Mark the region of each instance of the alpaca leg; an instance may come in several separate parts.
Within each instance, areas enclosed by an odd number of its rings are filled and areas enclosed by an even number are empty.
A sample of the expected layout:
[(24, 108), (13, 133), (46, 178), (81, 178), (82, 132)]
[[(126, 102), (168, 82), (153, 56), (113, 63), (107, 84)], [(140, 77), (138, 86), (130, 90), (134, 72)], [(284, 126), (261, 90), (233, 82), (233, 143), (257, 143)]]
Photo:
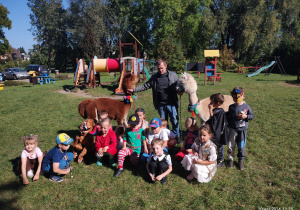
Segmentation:
[(87, 149), (85, 148), (84, 147), (78, 158), (78, 163), (81, 163), (83, 159), (83, 156), (85, 156), (87, 152)]

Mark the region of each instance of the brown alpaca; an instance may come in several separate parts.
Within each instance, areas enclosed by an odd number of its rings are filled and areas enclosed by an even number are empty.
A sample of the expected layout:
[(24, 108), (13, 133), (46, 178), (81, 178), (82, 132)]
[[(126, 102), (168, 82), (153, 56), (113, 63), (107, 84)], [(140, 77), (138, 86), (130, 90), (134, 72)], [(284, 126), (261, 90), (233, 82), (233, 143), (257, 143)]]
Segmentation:
[(80, 153), (78, 157), (78, 163), (81, 163), (84, 158), (83, 157), (88, 153), (92, 154), (93, 153), (95, 152), (95, 143), (94, 136), (89, 133), (85, 132), (83, 132), (84, 123), (85, 121), (87, 129), (86, 131), (90, 132), (92, 131), (94, 126), (95, 126), (95, 123), (93, 119), (87, 119), (81, 123), (80, 128), (81, 135), (79, 136), (77, 135), (74, 142), (73, 147), (74, 158), (76, 158), (78, 154), (79, 153)]
[[(127, 103), (126, 105), (125, 101), (121, 101), (107, 98), (100, 98), (93, 100), (91, 99), (87, 99), (81, 102), (78, 107), (78, 110), (80, 114), (83, 118), (98, 120), (98, 113), (99, 113), (103, 110), (107, 111), (108, 113), (108, 117), (112, 120), (116, 120), (118, 123), (118, 125), (123, 124), (127, 125), (127, 121), (126, 119), (129, 111), (132, 105), (132, 103)], [(135, 85), (138, 81), (138, 77), (136, 75), (130, 74), (126, 74), (124, 77), (123, 81), (122, 88), (126, 95), (127, 89), (134, 89)]]

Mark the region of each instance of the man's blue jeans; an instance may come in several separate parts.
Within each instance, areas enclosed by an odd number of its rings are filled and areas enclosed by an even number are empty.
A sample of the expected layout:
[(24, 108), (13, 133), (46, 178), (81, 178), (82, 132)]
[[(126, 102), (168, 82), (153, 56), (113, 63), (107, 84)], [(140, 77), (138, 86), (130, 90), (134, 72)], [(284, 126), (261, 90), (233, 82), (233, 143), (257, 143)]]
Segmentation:
[(179, 131), (179, 127), (178, 112), (178, 108), (176, 106), (172, 105), (159, 105), (158, 108), (158, 112), (160, 116), (160, 118), (162, 118), (168, 121), (168, 118), (170, 118), (170, 122), (172, 123), (172, 130), (178, 137), (180, 133)]

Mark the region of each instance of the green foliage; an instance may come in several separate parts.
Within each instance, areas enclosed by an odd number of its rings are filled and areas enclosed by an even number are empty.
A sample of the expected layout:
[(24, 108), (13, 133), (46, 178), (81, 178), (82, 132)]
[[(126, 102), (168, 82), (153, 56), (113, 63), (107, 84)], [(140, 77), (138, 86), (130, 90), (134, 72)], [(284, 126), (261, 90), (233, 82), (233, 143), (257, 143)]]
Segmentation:
[(55, 78), (58, 80), (68, 80), (70, 78), (69, 75), (70, 74), (59, 73), (59, 75), (55, 75)]
[(7, 68), (13, 68), (18, 67), (23, 68), (27, 67), (30, 63), (30, 61), (22, 61), (21, 59), (17, 59), (15, 60), (10, 60), (4, 63), (0, 64), (0, 71), (1, 71)]
[(232, 68), (233, 66), (235, 55), (233, 54), (233, 50), (227, 48), (227, 44), (226, 43), (223, 47), (223, 48), (220, 52), (220, 61), (222, 64), (223, 70), (227, 71), (228, 70)]
[(182, 49), (182, 46), (180, 42), (179, 43), (170, 37), (162, 41), (157, 50), (158, 56), (158, 57), (163, 58), (167, 61), (167, 68), (172, 71), (181, 72), (185, 71), (184, 70), (184, 60), (185, 60)]
[(7, 80), (4, 82), (5, 86), (19, 86), (28, 85), (28, 82), (19, 81), (11, 80)]
[(18, 49), (20, 53), (21, 55), (21, 53), (25, 53), (26, 54), (24, 47), (22, 47), (18, 48)]
[(3, 28), (11, 29), (12, 22), (11, 21), (7, 16), (10, 12), (7, 10), (8, 9), (1, 4), (0, 5), (0, 55), (2, 55), (6, 54), (6, 53), (11, 51), (11, 48), (9, 43), (5, 36), (4, 31), (3, 33)]
[[(28, 5), (31, 10), (30, 18), (32, 26), (31, 30), (34, 36), (36, 36), (38, 42), (43, 48), (47, 49), (48, 53), (48, 65), (51, 69), (51, 62), (53, 58), (53, 53), (55, 53), (55, 50), (58, 50), (62, 48), (66, 48), (66, 43), (64, 37), (66, 37), (66, 20), (65, 15), (66, 11), (62, 7), (62, 0), (28, 0)], [(42, 57), (38, 56), (39, 60)]]

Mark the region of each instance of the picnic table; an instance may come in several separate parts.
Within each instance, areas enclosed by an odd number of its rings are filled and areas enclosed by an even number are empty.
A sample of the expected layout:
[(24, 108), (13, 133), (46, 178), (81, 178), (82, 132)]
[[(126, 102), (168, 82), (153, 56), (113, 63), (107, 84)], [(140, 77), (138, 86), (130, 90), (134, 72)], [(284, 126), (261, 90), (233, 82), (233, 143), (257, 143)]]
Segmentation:
[(38, 83), (39, 81), (40, 85), (43, 85), (43, 83), (48, 84), (50, 84), (50, 76), (37, 76), (38, 80)]

